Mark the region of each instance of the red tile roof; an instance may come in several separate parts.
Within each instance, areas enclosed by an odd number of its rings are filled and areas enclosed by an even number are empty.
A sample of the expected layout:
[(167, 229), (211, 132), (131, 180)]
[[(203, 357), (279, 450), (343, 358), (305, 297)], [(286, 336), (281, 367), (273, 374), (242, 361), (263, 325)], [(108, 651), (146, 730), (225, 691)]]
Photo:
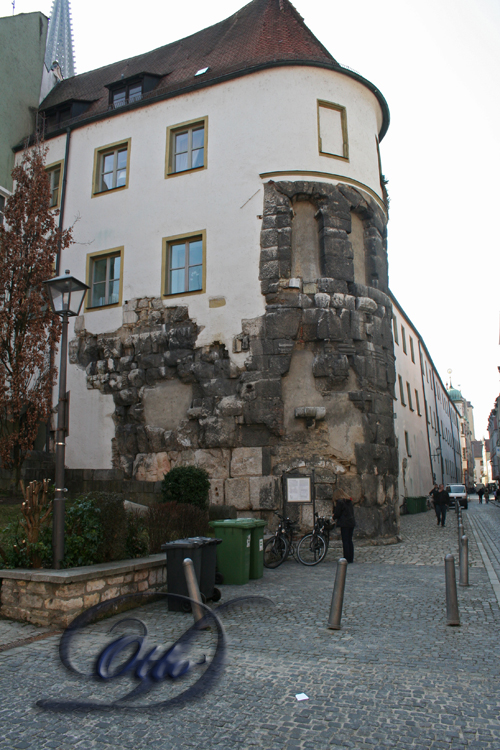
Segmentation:
[[(107, 85), (145, 73), (161, 76), (158, 85), (139, 101), (127, 106), (134, 109), (156, 99), (166, 98), (210, 85), (264, 68), (292, 64), (311, 65), (337, 70), (360, 81), (369, 87), (378, 98), (384, 113), (384, 121), (380, 136), (384, 135), (388, 127), (389, 113), (385, 100), (377, 88), (357, 74), (342, 67), (308, 29), (300, 15), (288, 0), (254, 0), (225, 20), (183, 39), (144, 54), (131, 58), (67, 79), (56, 85), (39, 107), (43, 112), (70, 100), (93, 102), (85, 113), (64, 126), (82, 124), (90, 119), (111, 115)], [(199, 70), (208, 67), (208, 71), (201, 76), (194, 76)]]

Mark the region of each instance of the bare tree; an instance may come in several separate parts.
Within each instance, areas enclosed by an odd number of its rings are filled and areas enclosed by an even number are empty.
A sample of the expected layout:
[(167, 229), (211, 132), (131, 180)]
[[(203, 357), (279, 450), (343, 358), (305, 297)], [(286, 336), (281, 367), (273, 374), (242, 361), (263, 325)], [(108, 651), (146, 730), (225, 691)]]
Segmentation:
[(72, 229), (59, 232), (56, 223), (58, 212), (50, 209), (50, 181), (45, 169), (46, 148), (38, 143), (25, 150), (22, 162), (11, 172), (15, 183), (14, 194), (5, 202), (5, 224), (0, 227), (0, 457), (3, 467), (12, 470), (15, 486), (19, 485), (22, 465), (27, 452), (32, 449), (41, 423), (48, 421), (52, 406), (52, 390), (57, 373), (52, 354), (59, 340), (61, 328), (59, 317), (52, 315), (43, 282), (53, 276), (58, 247), (67, 248), (72, 242)]

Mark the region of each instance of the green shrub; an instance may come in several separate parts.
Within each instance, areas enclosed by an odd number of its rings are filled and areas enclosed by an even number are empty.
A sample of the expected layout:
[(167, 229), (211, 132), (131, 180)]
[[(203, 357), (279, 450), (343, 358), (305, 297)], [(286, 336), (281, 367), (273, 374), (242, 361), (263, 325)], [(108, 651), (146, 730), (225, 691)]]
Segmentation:
[(0, 549), (0, 568), (29, 568), (33, 567), (33, 561), (37, 560), (37, 568), (41, 562), (42, 567), (51, 567), (52, 563), (51, 517), (50, 524), (43, 528), (40, 532), (39, 540), (35, 543), (29, 543), (26, 538), (26, 534), (25, 530), (22, 526), (19, 519), (11, 522), (2, 530), (2, 537)]
[(126, 559), (127, 555), (126, 551), (127, 535), (127, 515), (123, 503), (123, 497), (118, 493), (93, 492), (86, 496), (95, 500), (96, 506), (100, 512), (100, 519), (102, 527), (102, 540), (97, 554), (100, 562), (108, 562), (116, 560)]
[(207, 509), (210, 484), (208, 473), (204, 469), (195, 466), (187, 466), (183, 467), (176, 467), (166, 474), (163, 480), (161, 490), (163, 502), (174, 502), (193, 505), (203, 509)]
[(149, 538), (147, 525), (147, 521), (145, 516), (136, 512), (126, 512), (127, 529), (126, 544), (126, 558), (133, 558), (142, 557), (148, 555), (149, 549)]
[(95, 501), (90, 495), (83, 495), (67, 505), (65, 516), (65, 542), (64, 557), (62, 567), (68, 568), (95, 564), (101, 562), (99, 551), (102, 544), (103, 534), (100, 513)]
[(210, 505), (208, 511), (209, 509), (209, 520), (211, 521), (229, 519), (237, 519), (237, 510), (234, 506), (230, 505)]

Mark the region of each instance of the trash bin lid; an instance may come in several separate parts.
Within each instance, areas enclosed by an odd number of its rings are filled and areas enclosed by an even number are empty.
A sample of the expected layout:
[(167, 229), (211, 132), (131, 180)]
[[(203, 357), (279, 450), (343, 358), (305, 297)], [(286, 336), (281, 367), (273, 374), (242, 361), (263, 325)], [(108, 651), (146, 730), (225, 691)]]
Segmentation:
[(203, 545), (216, 545), (221, 543), (222, 539), (215, 538), (211, 537), (207, 537), (199, 536), (201, 537), (196, 537), (190, 538), (189, 542), (190, 541), (198, 541)]
[(239, 522), (241, 522), (250, 523), (254, 528), (257, 527), (262, 527), (267, 525), (267, 521), (261, 520), (262, 519), (248, 518), (237, 519), (237, 521), (240, 526)]
[(180, 539), (165, 543), (161, 545), (161, 550), (180, 548), (191, 549), (195, 549), (204, 546), (205, 542), (203, 542), (196, 538), (188, 538), (184, 539)]
[(213, 528), (223, 527), (230, 528), (237, 528), (250, 529), (254, 528), (254, 519), (224, 519), (226, 520), (214, 521), (209, 522), (209, 525)]

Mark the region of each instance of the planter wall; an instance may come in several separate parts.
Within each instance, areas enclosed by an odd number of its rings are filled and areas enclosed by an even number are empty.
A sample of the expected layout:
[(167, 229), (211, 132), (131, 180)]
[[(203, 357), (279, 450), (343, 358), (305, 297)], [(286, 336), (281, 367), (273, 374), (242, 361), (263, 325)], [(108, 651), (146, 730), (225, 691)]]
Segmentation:
[(57, 571), (48, 569), (34, 570), (28, 569), (0, 570), (0, 615), (16, 620), (30, 622), (36, 625), (59, 628), (67, 626), (77, 615), (94, 605), (121, 595), (161, 589), (166, 585), (166, 559), (164, 554), (156, 554), (149, 557)]

